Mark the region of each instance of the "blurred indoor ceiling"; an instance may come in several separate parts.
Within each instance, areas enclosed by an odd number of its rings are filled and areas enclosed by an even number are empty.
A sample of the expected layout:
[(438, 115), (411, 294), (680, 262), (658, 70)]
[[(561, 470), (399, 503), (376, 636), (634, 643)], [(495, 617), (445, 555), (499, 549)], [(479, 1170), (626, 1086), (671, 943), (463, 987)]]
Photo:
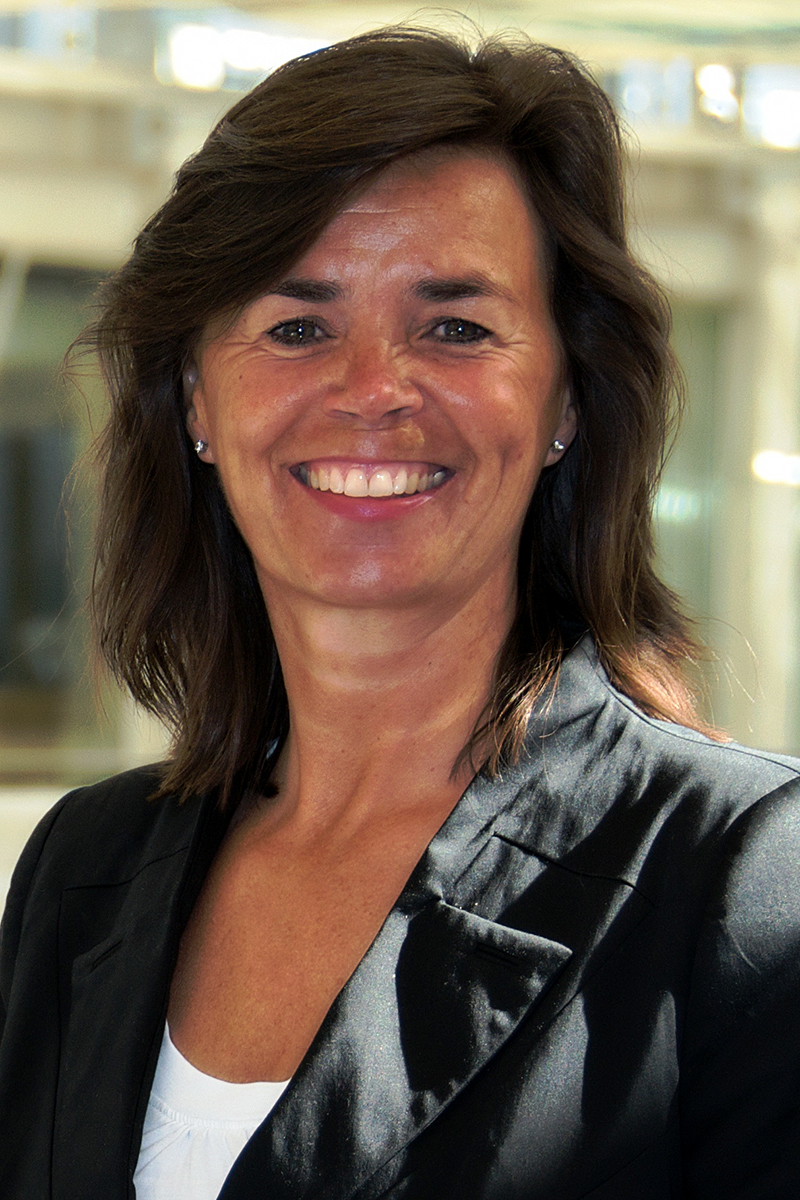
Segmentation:
[[(459, 12), (484, 29), (526, 28), (537, 36), (576, 45), (608, 42), (640, 44), (657, 42), (702, 47), (765, 47), (774, 50), (796, 50), (800, 42), (800, 0), (506, 0), (502, 4), (486, 0), (463, 0), (460, 4), (432, 6), (381, 2), (377, 0), (230, 0), (224, 5), (212, 0), (103, 0), (97, 5), (77, 3), (68, 7), (130, 10), (138, 8), (183, 9), (199, 14), (201, 10), (224, 7), (328, 36), (342, 36), (382, 24), (406, 20), (427, 24), (451, 23)], [(23, 0), (0, 0), (0, 11), (18, 13), (28, 9), (65, 8), (64, 4), (28, 3)]]

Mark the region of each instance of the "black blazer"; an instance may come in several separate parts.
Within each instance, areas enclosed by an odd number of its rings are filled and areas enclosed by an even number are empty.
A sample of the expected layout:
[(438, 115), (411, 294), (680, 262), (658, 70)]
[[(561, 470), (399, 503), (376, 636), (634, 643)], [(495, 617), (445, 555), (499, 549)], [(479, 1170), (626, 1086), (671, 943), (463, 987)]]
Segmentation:
[[(707, 740), (645, 716), (611, 688), (586, 640), (566, 660), (556, 692), (531, 725), (527, 756), (499, 782), (474, 781), (428, 848), (369, 951), (341, 992), (286, 1093), (243, 1151), (221, 1193), (223, 1200), (552, 1200), (662, 1200), (796, 1200), (800, 1194), (800, 818), (797, 762)], [(0, 983), (6, 1026), (0, 1047), (0, 1196), (5, 1200), (123, 1200), (133, 1196), (132, 1179), (179, 935), (226, 824), (209, 796), (190, 803), (148, 802), (153, 774), (139, 770), (70, 794), (43, 820), (20, 860), (3, 920)]]

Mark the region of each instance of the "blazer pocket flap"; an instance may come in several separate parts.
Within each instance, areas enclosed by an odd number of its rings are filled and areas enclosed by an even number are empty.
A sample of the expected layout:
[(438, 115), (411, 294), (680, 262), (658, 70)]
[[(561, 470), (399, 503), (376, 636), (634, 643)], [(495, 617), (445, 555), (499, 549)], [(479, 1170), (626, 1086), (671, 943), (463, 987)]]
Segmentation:
[(432, 1094), (440, 1101), (469, 1079), (502, 1044), (572, 956), (570, 949), (556, 941), (500, 924), (437, 900), (413, 919), (398, 963), (396, 981), (403, 1052), (410, 1085), (415, 1092)]
[(112, 935), (76, 958), (72, 966), (72, 982), (73, 990), (80, 988), (85, 980), (99, 968), (112, 959), (121, 948), (124, 942), (124, 936), (115, 931)]
[(501, 924), (465, 910), (440, 902), (439, 917), (452, 936), (461, 940), (463, 944), (462, 953), (472, 953), (504, 963), (507, 968), (518, 971), (527, 982), (532, 999), (541, 990), (570, 958), (572, 951), (563, 944), (548, 938)]

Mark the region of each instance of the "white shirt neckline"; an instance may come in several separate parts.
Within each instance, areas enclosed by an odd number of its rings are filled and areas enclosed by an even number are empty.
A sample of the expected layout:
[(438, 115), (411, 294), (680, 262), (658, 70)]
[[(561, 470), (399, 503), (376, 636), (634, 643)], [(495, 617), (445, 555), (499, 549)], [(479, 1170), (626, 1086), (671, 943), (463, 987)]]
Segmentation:
[(168, 1108), (172, 1117), (194, 1124), (198, 1123), (224, 1126), (260, 1123), (277, 1102), (290, 1081), (259, 1081), (247, 1083), (237, 1083), (223, 1080), (200, 1071), (180, 1052), (171, 1039), (169, 1026), (165, 1023), (160, 1054), (150, 1097), (158, 1103), (159, 1108)]
[(189, 1062), (173, 1044), (165, 1025), (156, 1071), (147, 1108), (134, 1182), (137, 1200), (174, 1200), (188, 1196), (195, 1200), (216, 1200), (230, 1169), (249, 1139), (270, 1113), (290, 1081), (238, 1083), (222, 1080), (206, 1074)]

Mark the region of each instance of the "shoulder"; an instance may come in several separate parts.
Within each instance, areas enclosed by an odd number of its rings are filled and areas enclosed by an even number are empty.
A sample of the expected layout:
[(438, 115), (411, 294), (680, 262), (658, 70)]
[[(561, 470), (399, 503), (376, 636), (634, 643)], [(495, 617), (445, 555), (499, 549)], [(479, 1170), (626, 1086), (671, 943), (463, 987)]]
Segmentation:
[(716, 774), (722, 770), (724, 780), (753, 778), (777, 785), (792, 778), (800, 778), (800, 760), (787, 755), (755, 749), (729, 740), (717, 740), (682, 725), (652, 717), (641, 711), (633, 701), (611, 683), (601, 664), (591, 639), (585, 637), (565, 661), (565, 685), (581, 688), (596, 706), (604, 711), (605, 723), (630, 751), (635, 749), (648, 761), (674, 762), (693, 772)]
[(550, 858), (597, 871), (644, 886), (655, 865), (678, 878), (681, 872), (698, 874), (732, 846), (749, 820), (756, 820), (756, 810), (776, 805), (786, 814), (800, 812), (800, 762), (791, 758), (712, 740), (689, 729), (648, 717), (610, 683), (599, 663), (590, 639), (584, 639), (564, 661), (556, 686), (531, 721), (525, 755), (515, 772), (516, 797), (503, 820), (531, 845)]
[(214, 806), (210, 797), (195, 797), (182, 804), (174, 796), (152, 799), (159, 784), (159, 767), (151, 766), (132, 770), (66, 794), (40, 821), (25, 846), (12, 875), (3, 922), (2, 938), (6, 943), (15, 920), (33, 893), (43, 905), (57, 897), (65, 888), (120, 883), (130, 880), (146, 865), (166, 856), (185, 852), (205, 814)]
[(122, 876), (135, 869), (141, 860), (186, 846), (192, 835), (201, 802), (198, 797), (182, 804), (174, 797), (153, 798), (160, 783), (158, 766), (148, 766), (125, 772), (92, 785), (76, 789), (64, 796), (39, 823), (22, 854), (17, 871), (26, 874), (46, 857), (50, 869), (59, 871), (61, 885), (100, 882), (110, 873)]
[(63, 896), (70, 890), (107, 888), (130, 883), (160, 860), (174, 859), (176, 878), (197, 836), (218, 823), (213, 796), (191, 798), (182, 804), (173, 796), (153, 800), (159, 781), (158, 767), (145, 767), (69, 792), (42, 818), (25, 847), (13, 873), (0, 929), (0, 999), (7, 997), (19, 945), (32, 930), (37, 942), (54, 935)]
[(794, 781), (769, 793), (762, 801), (750, 807), (732, 825), (725, 836), (725, 869), (721, 871), (706, 908), (704, 934), (698, 953), (698, 962), (711, 980), (724, 981), (723, 986), (704, 990), (705, 1000), (715, 1011), (714, 1025), (720, 1030), (734, 997), (750, 1011), (771, 1001), (771, 992), (792, 980), (796, 1000), (800, 1003), (800, 789)]

